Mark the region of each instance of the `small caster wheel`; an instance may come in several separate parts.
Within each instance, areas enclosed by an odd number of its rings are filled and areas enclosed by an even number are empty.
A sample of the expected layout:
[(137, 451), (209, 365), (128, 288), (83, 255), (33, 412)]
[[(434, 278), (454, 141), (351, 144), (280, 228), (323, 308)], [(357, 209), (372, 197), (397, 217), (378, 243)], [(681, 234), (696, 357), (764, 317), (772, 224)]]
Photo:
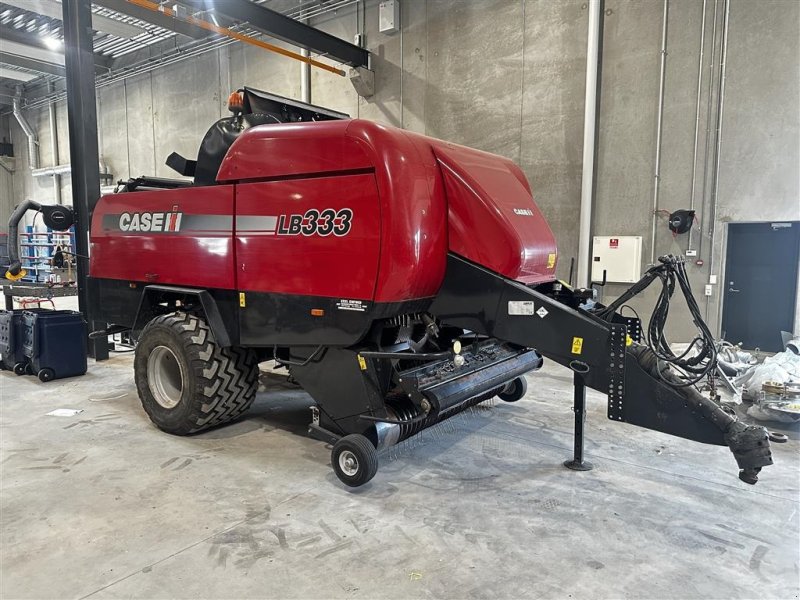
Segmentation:
[(30, 363), (26, 363), (24, 367), (24, 374), (29, 375), (35, 375), (35, 372), (32, 364)]
[(367, 438), (360, 434), (350, 434), (338, 440), (332, 449), (331, 462), (337, 477), (345, 484), (351, 487), (358, 487), (370, 481), (377, 472), (378, 466), (377, 450)]
[(522, 376), (521, 376), (508, 383), (498, 395), (500, 399), (506, 402), (515, 402), (521, 399), (527, 393), (527, 380)]
[(52, 381), (55, 377), (55, 372), (50, 368), (44, 368), (39, 371), (37, 375), (40, 381), (45, 382)]
[(25, 363), (19, 362), (21, 363), (16, 363), (13, 368), (13, 372), (17, 375), (20, 376), (25, 374), (25, 370), (26, 366)]

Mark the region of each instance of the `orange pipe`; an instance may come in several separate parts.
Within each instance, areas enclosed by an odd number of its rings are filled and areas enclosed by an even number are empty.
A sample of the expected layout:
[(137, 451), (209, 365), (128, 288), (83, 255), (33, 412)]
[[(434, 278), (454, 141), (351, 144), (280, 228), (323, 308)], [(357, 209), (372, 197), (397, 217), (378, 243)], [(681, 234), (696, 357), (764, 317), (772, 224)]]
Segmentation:
[(192, 16), (180, 17), (171, 9), (148, 0), (127, 0), (127, 2), (152, 11), (158, 12), (201, 28), (261, 48), (308, 64), (341, 76), (346, 76), (345, 71), (322, 62), (307, 57), (300, 54), (234, 31), (228, 28), (218, 26), (201, 19), (196, 18)]

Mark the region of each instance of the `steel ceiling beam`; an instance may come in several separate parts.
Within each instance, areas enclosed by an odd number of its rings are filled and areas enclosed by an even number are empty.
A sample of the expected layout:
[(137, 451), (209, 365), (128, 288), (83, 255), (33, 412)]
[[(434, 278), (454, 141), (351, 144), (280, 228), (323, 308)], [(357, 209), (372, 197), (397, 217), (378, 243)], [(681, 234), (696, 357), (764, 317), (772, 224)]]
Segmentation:
[[(55, 51), (46, 47), (43, 39), (36, 35), (5, 26), (0, 26), (0, 52), (38, 61), (39, 62), (64, 66), (64, 49)], [(112, 59), (94, 54), (94, 62), (96, 66), (106, 71), (111, 68)]]
[(0, 65), (0, 78), (4, 78), (11, 79), (22, 82), (27, 82), (40, 76), (40, 73), (32, 73), (21, 71), (6, 67)]
[[(0, 50), (0, 63), (19, 67), (30, 70), (37, 71), (41, 73), (54, 75), (62, 77), (66, 75), (64, 67), (60, 65), (33, 59), (28, 57), (11, 54)], [(1, 44), (0, 48), (4, 48), (5, 44)]]
[[(92, 28), (97, 31), (123, 38), (131, 38), (145, 32), (144, 30), (131, 24), (121, 22), (111, 18), (99, 15), (92, 15)], [(62, 21), (62, 3), (52, 0), (2, 0), (4, 4), (27, 11), (32, 12)]]
[(118, 12), (162, 28), (185, 36), (194, 39), (202, 39), (208, 36), (209, 33), (200, 28), (167, 16), (163, 14), (150, 11), (130, 3), (125, 0), (93, 0), (93, 4)]
[(368, 67), (369, 52), (362, 48), (248, 0), (226, 0), (222, 1), (202, 0), (178, 0), (179, 3), (198, 11), (211, 11), (236, 21), (246, 23), (265, 34), (354, 67)]

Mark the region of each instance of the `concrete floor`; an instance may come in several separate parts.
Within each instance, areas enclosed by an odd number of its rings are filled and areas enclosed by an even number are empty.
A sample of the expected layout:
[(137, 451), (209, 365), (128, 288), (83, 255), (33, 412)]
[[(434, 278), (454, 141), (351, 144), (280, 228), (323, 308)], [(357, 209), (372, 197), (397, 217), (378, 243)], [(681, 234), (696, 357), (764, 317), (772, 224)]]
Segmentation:
[[(520, 597), (569, 598), (797, 598), (799, 592), (798, 431), (792, 428), (789, 443), (774, 446), (776, 465), (765, 470), (754, 488), (737, 480), (735, 463), (727, 449), (701, 445), (605, 420), (604, 397), (591, 392), (587, 452), (596, 469), (578, 474), (560, 467), (571, 446), (571, 379), (567, 371), (552, 364), (530, 378), (528, 398), (514, 405), (499, 403), (467, 412), (382, 457), (380, 470), (372, 483), (355, 491), (343, 488), (329, 467), (329, 448), (303, 435), (310, 416), (308, 396), (271, 373), (262, 377), (265, 387), (252, 411), (238, 423), (193, 437), (173, 437), (154, 429), (140, 407), (132, 379), (132, 355), (122, 354), (103, 364), (93, 364), (85, 377), (44, 384), (35, 379), (0, 372), (1, 549), (0, 594), (1, 598), (497, 598)], [(74, 417), (45, 416), (55, 408), (83, 409)]]

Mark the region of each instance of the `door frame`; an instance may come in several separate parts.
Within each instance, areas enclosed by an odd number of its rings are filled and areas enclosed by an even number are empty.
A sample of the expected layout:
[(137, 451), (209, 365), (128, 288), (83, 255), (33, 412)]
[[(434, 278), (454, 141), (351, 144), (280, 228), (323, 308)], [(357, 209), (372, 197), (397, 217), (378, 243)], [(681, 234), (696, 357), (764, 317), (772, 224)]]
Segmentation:
[[(783, 222), (800, 223), (800, 219), (794, 218), (787, 219), (751, 220), (743, 220), (729, 221), (725, 222), (723, 241), (720, 251), (719, 271), (717, 274), (717, 284), (719, 300), (717, 314), (717, 322), (714, 334), (717, 339), (721, 336), (723, 321), (723, 313), (725, 300), (724, 285), (724, 281), (726, 281), (727, 267), (727, 248), (729, 237), (729, 225), (774, 223)], [(792, 333), (800, 331), (800, 257), (798, 260), (798, 271), (796, 288), (795, 292), (796, 296), (792, 329)], [(709, 272), (710, 275), (714, 274)]]

